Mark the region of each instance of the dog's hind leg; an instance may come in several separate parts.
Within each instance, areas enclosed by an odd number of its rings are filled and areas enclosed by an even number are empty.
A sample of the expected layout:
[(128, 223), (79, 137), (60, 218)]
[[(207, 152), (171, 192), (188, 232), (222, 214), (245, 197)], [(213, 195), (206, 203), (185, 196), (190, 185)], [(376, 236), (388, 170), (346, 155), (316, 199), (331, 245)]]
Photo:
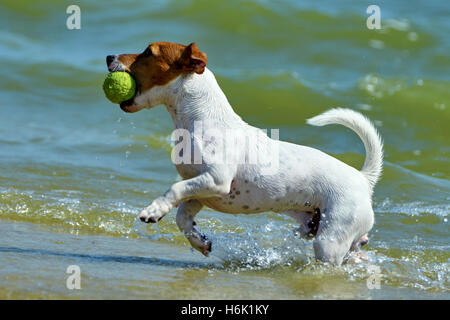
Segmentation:
[(315, 239), (313, 243), (314, 250), (316, 259), (324, 262), (328, 262), (332, 263), (336, 265), (341, 265), (343, 262), (345, 257), (349, 251), (351, 244), (351, 239), (335, 239), (328, 237), (324, 237), (318, 234)]
[[(326, 209), (315, 208), (311, 211), (290, 210), (283, 213), (292, 217), (299, 222), (300, 228), (295, 230), (303, 237), (309, 239), (314, 238), (313, 245), (316, 259), (325, 262), (329, 262), (338, 265), (342, 264), (346, 255), (350, 250), (358, 233), (361, 228), (358, 222), (358, 216), (351, 213), (352, 210), (337, 209), (332, 207)], [(362, 242), (366, 238), (362, 238)]]
[[(315, 218), (315, 213), (311, 211), (311, 212), (302, 211), (298, 210), (290, 210), (282, 212), (282, 213), (287, 215), (295, 219), (299, 224), (299, 228), (294, 229), (294, 232), (299, 233), (301, 237), (310, 238), (315, 235), (319, 226)], [(319, 219), (320, 221), (320, 216)]]
[(181, 203), (178, 209), (176, 219), (177, 224), (179, 228), (184, 234), (190, 243), (193, 248), (201, 252), (203, 255), (208, 256), (211, 251), (211, 241), (210, 241), (194, 227), (196, 224), (194, 220), (195, 215), (200, 211), (203, 206), (201, 202), (195, 199), (191, 199)]
[(345, 206), (341, 205), (329, 206), (325, 214), (322, 215), (319, 227), (315, 236), (313, 244), (316, 259), (325, 262), (329, 262), (336, 265), (341, 265), (344, 261), (344, 259), (351, 249), (353, 242), (361, 237), (361, 233), (367, 231), (364, 221), (360, 216), (361, 206), (352, 205), (351, 202), (344, 202)]

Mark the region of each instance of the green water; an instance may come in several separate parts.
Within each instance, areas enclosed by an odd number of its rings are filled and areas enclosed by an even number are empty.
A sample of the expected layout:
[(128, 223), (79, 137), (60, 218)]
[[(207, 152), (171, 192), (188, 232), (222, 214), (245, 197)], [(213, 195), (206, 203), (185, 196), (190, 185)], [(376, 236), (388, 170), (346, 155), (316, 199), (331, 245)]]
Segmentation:
[[(450, 5), (440, 2), (379, 1), (382, 15), (382, 30), (366, 29), (367, 3), (354, 1), (122, 1), (77, 1), (82, 13), (81, 30), (66, 30), (68, 1), (44, 0), (39, 1), (5, 0), (0, 3), (0, 102), (0, 298), (49, 298), (238, 299), (245, 298), (296, 299), (337, 298), (377, 299), (450, 299), (449, 290), (450, 132)], [(334, 106), (347, 107), (363, 112), (374, 121), (385, 142), (385, 170), (374, 194), (375, 225), (365, 250), (369, 261), (335, 268), (314, 263), (311, 242), (298, 239), (291, 230), (297, 226), (292, 219), (272, 213), (257, 215), (225, 215), (205, 208), (197, 217), (198, 227), (214, 241), (210, 259), (193, 252), (176, 227), (174, 210), (156, 226), (136, 222), (135, 215), (179, 178), (170, 160), (171, 119), (163, 107), (127, 115), (106, 100), (100, 87), (106, 73), (105, 56), (109, 54), (139, 52), (150, 42), (170, 41), (188, 44), (194, 40), (208, 55), (208, 63), (237, 113), (250, 123), (261, 128), (279, 128), (283, 140), (318, 148), (360, 169), (364, 160), (364, 148), (357, 135), (339, 125), (319, 129), (305, 125), (305, 119)], [(66, 284), (68, 265), (80, 266), (82, 290), (68, 290)], [(380, 267), (381, 289), (369, 289), (366, 283), (372, 266)]]

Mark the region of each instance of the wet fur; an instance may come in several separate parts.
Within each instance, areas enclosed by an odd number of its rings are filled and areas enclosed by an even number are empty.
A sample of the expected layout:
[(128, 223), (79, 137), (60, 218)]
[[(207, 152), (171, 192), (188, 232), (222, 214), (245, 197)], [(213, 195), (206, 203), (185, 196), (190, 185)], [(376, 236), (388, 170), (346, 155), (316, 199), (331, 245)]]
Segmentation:
[[(178, 164), (176, 168), (183, 180), (172, 185), (165, 194), (157, 198), (138, 215), (143, 222), (157, 222), (173, 208), (178, 206), (177, 223), (193, 247), (208, 256), (213, 244), (195, 228), (194, 218), (204, 205), (223, 213), (254, 213), (272, 211), (289, 215), (298, 221), (300, 234), (305, 237), (313, 237), (316, 259), (341, 265), (348, 251), (355, 249), (373, 226), (374, 218), (371, 202), (373, 188), (381, 173), (383, 156), (381, 139), (369, 120), (357, 112), (347, 109), (333, 109), (307, 121), (316, 126), (336, 123), (349, 127), (360, 136), (366, 148), (366, 161), (361, 172), (316, 149), (272, 139), (266, 135), (259, 135), (256, 144), (276, 147), (279, 152), (279, 167), (276, 173), (269, 175), (261, 174), (261, 168), (256, 164), (246, 164), (232, 163), (219, 165), (205, 160), (200, 164)], [(260, 130), (244, 122), (234, 111), (219, 86), (212, 72), (206, 68), (206, 54), (202, 53), (194, 43), (188, 46), (164, 42), (151, 44), (142, 54), (117, 56), (114, 63), (108, 65), (110, 71), (121, 70), (130, 72), (138, 82), (139, 92), (135, 97), (120, 106), (125, 112), (133, 112), (163, 104), (171, 115), (176, 128), (182, 128), (193, 134), (195, 121), (202, 121), (204, 131), (215, 128), (221, 130)], [(237, 144), (232, 146), (237, 153), (248, 153), (246, 149)], [(200, 141), (193, 140), (191, 147), (203, 148)], [(264, 157), (263, 150), (257, 149)]]

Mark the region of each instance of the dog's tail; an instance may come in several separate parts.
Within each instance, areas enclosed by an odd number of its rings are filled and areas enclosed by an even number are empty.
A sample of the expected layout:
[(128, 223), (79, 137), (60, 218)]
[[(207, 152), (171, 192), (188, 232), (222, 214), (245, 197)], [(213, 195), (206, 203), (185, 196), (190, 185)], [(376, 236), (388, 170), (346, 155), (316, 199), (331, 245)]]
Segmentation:
[(356, 132), (363, 142), (366, 150), (366, 158), (361, 171), (368, 181), (373, 190), (374, 187), (382, 173), (383, 155), (383, 144), (380, 136), (374, 126), (368, 118), (357, 112), (350, 109), (334, 108), (307, 120), (308, 124), (316, 126), (322, 126), (330, 124), (340, 124), (349, 128)]

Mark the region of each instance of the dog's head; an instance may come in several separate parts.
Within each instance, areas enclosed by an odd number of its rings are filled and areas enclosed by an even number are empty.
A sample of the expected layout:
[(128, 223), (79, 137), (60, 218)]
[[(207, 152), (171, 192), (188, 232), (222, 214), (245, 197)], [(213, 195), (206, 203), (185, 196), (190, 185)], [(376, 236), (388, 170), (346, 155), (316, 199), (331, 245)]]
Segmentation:
[(119, 71), (124, 71), (130, 73), (136, 81), (137, 88), (135, 97), (120, 104), (121, 109), (126, 112), (136, 112), (144, 108), (155, 107), (152, 105), (144, 105), (136, 102), (136, 98), (143, 94), (147, 93), (151, 89), (157, 86), (164, 86), (179, 76), (186, 73), (194, 73), (201, 74), (204, 72), (207, 62), (207, 57), (205, 53), (201, 52), (195, 43), (192, 43), (187, 46), (179, 44), (167, 42), (156, 42), (149, 45), (142, 53), (136, 54), (130, 54), (110, 55), (106, 57), (106, 63), (110, 72)]

